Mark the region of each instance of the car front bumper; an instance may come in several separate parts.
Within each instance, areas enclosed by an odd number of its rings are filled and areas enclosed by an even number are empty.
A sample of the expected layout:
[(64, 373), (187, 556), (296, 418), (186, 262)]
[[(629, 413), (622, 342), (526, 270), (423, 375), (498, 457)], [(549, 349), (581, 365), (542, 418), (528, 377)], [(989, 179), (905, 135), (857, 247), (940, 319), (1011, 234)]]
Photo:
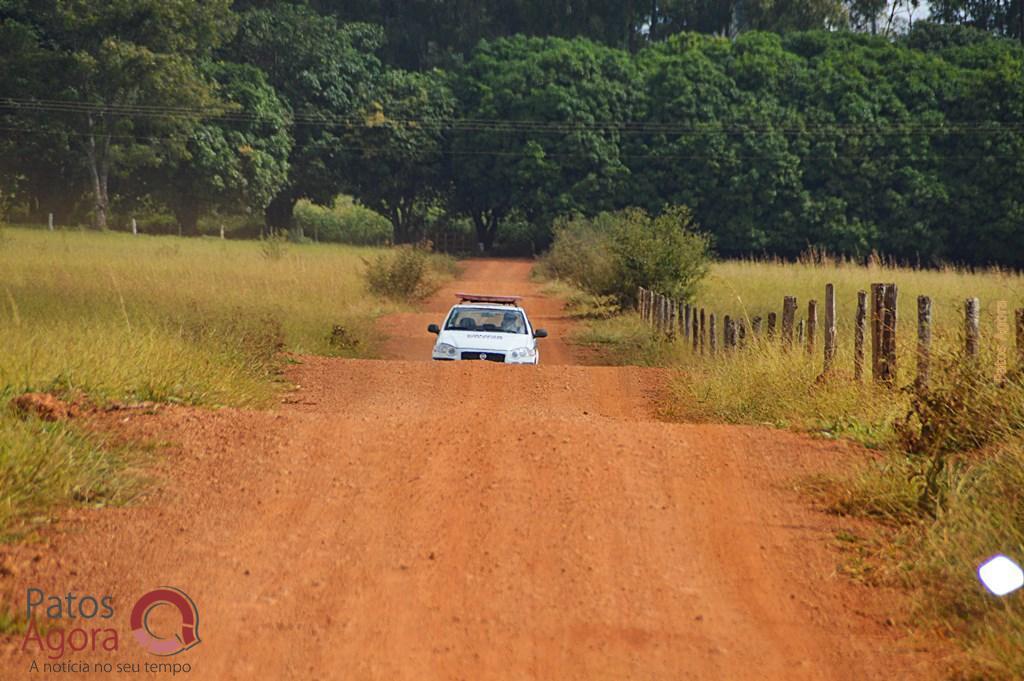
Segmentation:
[(497, 363), (523, 365), (534, 365), (538, 363), (539, 359), (539, 353), (531, 357), (514, 358), (505, 353), (498, 353), (491, 351), (460, 350), (453, 356), (445, 354), (432, 353), (432, 359), (435, 361), (483, 361), (493, 363)]

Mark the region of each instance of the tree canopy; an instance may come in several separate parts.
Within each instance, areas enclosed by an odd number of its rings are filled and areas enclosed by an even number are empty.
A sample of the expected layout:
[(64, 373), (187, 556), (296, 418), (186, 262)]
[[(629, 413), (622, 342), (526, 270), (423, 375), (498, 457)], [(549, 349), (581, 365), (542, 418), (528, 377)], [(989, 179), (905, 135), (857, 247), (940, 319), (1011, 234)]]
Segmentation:
[(183, 233), (195, 233), (204, 217), (214, 213), (256, 216), (273, 231), (294, 229), (293, 208), (302, 199), (330, 206), (342, 192), (389, 219), (395, 242), (414, 241), (454, 223), (469, 224), (484, 247), (498, 246), (514, 227), (542, 247), (559, 218), (639, 207), (655, 218), (671, 206), (684, 206), (723, 255), (772, 254), (791, 258), (811, 246), (863, 258), (875, 250), (907, 261), (1024, 264), (1024, 48), (1017, 40), (1021, 18), (1012, 3), (931, 2), (933, 22), (899, 23), (894, 17), (918, 6), (916, 0), (777, 0), (613, 2), (602, 0), (411, 0), (113, 0), (109, 2), (0, 0), (0, 204), (14, 220), (37, 221), (52, 212), (62, 221), (124, 227), (126, 211), (145, 207), (171, 214)]

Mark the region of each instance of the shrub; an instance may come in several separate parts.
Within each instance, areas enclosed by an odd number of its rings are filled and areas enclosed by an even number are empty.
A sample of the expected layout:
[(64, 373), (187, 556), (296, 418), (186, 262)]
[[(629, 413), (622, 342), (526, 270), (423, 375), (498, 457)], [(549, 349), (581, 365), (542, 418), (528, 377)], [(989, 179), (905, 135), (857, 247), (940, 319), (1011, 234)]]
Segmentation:
[(261, 240), (260, 245), (262, 255), (269, 260), (277, 261), (283, 259), (287, 253), (289, 237), (284, 234), (273, 233)]
[(614, 296), (624, 303), (633, 303), (638, 287), (646, 287), (680, 300), (691, 300), (701, 279), (706, 275), (710, 265), (710, 245), (708, 239), (694, 230), (691, 213), (685, 207), (671, 207), (655, 218), (640, 209), (630, 209), (615, 213), (605, 213), (591, 219), (577, 217), (564, 220), (555, 227), (553, 245), (541, 264), (541, 274), (566, 280), (593, 294)]
[(548, 277), (566, 280), (587, 291), (599, 295), (611, 293), (615, 288), (615, 271), (609, 244), (609, 236), (613, 215), (603, 214), (592, 220), (580, 217), (564, 218), (554, 225), (554, 241), (541, 263), (541, 272)]
[(390, 242), (392, 235), (392, 227), (390, 222), (383, 216), (367, 208), (355, 204), (350, 197), (341, 196), (336, 199), (331, 207), (322, 207), (305, 200), (297, 202), (294, 214), (296, 227), (301, 228), (305, 236), (323, 242), (334, 242), (358, 245), (380, 245)]
[(645, 287), (681, 301), (692, 300), (699, 282), (707, 274), (710, 263), (710, 246), (708, 238), (695, 232), (691, 213), (686, 207), (671, 207), (653, 219), (640, 209), (630, 209), (619, 213), (611, 234), (610, 245), (614, 265), (617, 293), (625, 300), (633, 301), (638, 287)]
[(1016, 433), (1024, 431), (1024, 376), (1019, 372), (1011, 373), (1001, 385), (993, 381), (989, 372), (983, 370), (978, 362), (965, 357), (959, 357), (941, 367), (927, 387), (910, 387), (912, 397), (908, 414), (894, 425), (902, 445), (909, 456), (920, 459), (923, 467), (923, 492), (919, 502), (922, 510), (933, 513), (944, 504), (948, 493), (950, 460), (965, 452), (972, 452), (1008, 439)]
[(432, 265), (430, 253), (426, 249), (412, 246), (401, 246), (372, 260), (363, 260), (366, 265), (365, 276), (368, 287), (371, 292), (394, 300), (409, 301), (422, 299), (430, 295), (437, 287), (436, 279), (431, 276)]

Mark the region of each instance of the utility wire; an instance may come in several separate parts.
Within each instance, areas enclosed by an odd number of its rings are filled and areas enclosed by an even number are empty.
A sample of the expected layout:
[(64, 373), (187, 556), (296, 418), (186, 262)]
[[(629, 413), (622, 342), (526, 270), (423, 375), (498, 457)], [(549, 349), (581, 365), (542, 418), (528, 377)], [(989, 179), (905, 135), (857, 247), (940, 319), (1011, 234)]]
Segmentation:
[[(874, 160), (883, 162), (897, 154), (879, 154), (878, 150), (867, 150), (862, 154), (838, 153), (827, 155), (807, 155), (791, 149), (783, 149), (774, 155), (740, 155), (728, 153), (704, 154), (640, 153), (618, 152), (612, 157), (618, 160), (635, 159), (639, 160), (646, 159), (658, 161), (687, 160), (721, 163), (731, 161), (777, 161), (787, 157), (801, 162), (810, 161), (835, 161), (839, 160), (860, 161)], [(514, 158), (531, 158), (536, 155), (528, 150), (444, 149), (439, 148), (428, 158), (420, 159), (424, 163), (438, 163), (443, 156), (461, 157), (486, 156)], [(913, 159), (926, 162), (951, 161), (974, 161), (999, 158), (1020, 158), (1020, 151), (1009, 150), (1004, 154), (997, 150), (973, 155), (952, 155), (944, 154), (931, 158)], [(82, 138), (91, 137), (90, 133), (65, 131), (56, 133), (46, 128), (14, 127), (0, 127), (0, 132), (5, 132), (54, 138), (69, 136)], [(150, 135), (112, 134), (102, 136), (117, 140), (144, 142), (189, 142), (193, 137), (186, 135), (170, 136)], [(571, 158), (591, 159), (594, 154), (551, 152), (541, 149), (541, 156), (546, 159)], [(333, 150), (357, 154), (366, 152), (365, 147), (333, 146)]]
[[(900, 134), (933, 132), (948, 134), (1024, 132), (1024, 122), (982, 121), (954, 121), (934, 123), (911, 123), (903, 121), (805, 123), (801, 125), (786, 125), (755, 123), (707, 123), (685, 124), (642, 121), (578, 121), (574, 122), (446, 117), (430, 118), (376, 118), (372, 116), (335, 116), (316, 113), (297, 113), (290, 116), (289, 125), (349, 128), (376, 128), (385, 124), (410, 128), (439, 129), (456, 132), (510, 132), (544, 134), (597, 133), (682, 135), (719, 133), (728, 134), (770, 133), (783, 134), (802, 134), (830, 132), (888, 134)], [(210, 119), (241, 123), (250, 122), (280, 125), (280, 118), (221, 107), (214, 108), (160, 107), (141, 105), (107, 105), (49, 100), (23, 100), (7, 98), (0, 100), (0, 111), (98, 115), (138, 119), (162, 119), (179, 120)]]

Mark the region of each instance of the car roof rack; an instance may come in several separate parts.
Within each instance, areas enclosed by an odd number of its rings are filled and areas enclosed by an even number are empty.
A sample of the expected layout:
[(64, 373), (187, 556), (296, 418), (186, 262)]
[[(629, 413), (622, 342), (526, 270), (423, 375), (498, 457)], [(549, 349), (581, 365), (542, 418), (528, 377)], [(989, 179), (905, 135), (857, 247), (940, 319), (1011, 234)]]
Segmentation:
[(456, 296), (463, 302), (488, 303), (510, 305), (517, 305), (522, 296), (505, 296), (485, 295), (465, 293), (456, 293)]

